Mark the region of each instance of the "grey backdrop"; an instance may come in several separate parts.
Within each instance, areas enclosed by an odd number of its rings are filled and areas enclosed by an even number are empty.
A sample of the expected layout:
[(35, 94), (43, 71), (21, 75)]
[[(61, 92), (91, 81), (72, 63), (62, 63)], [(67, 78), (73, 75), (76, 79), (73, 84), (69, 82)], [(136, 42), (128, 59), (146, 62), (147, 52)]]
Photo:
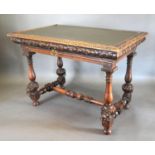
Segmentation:
[[(155, 138), (155, 112), (154, 114), (155, 104), (154, 92), (155, 86), (151, 79), (155, 79), (155, 42), (155, 15), (0, 15), (0, 139), (3, 140), (154, 140)], [(109, 28), (144, 31), (148, 32), (149, 34), (146, 41), (138, 47), (137, 52), (138, 53), (134, 60), (134, 81), (133, 81), (135, 88), (130, 110), (122, 114), (113, 125), (113, 134), (110, 136), (103, 136), (103, 129), (101, 125), (100, 114), (100, 109), (96, 106), (88, 104), (60, 96), (54, 93), (48, 94), (41, 97), (40, 102), (45, 104), (36, 108), (30, 106), (31, 101), (25, 94), (26, 83), (28, 83), (27, 72), (27, 66), (26, 59), (22, 56), (22, 52), (19, 46), (11, 42), (6, 36), (8, 32), (24, 30), (53, 24), (62, 24)], [(67, 80), (69, 85), (65, 86), (69, 89), (78, 91), (96, 98), (103, 98), (104, 85), (105, 77), (104, 73), (100, 71), (101, 66), (87, 63), (76, 62), (65, 59), (64, 61), (64, 65), (67, 70)], [(55, 80), (56, 58), (37, 54), (34, 57), (35, 67), (37, 75), (37, 81), (44, 83)], [(125, 60), (119, 63), (119, 70), (114, 75), (114, 85), (113, 90), (114, 98), (114, 102), (119, 99), (122, 92), (121, 87), (123, 80), (126, 67), (126, 62)]]
[[(24, 57), (22, 57), (22, 52), (18, 45), (12, 43), (5, 35), (9, 32), (16, 31), (34, 28), (44, 26), (55, 24), (77, 25), (94, 27), (109, 28), (119, 29), (132, 30), (145, 31), (149, 33), (147, 39), (144, 43), (139, 46), (137, 50), (138, 54), (134, 60), (134, 80), (149, 80), (154, 79), (155, 73), (155, 68), (154, 70), (155, 62), (155, 15), (0, 15), (0, 77), (3, 79), (14, 80), (18, 78), (25, 80), (25, 78), (27, 67), (26, 61)], [(82, 75), (80, 76), (86, 79), (89, 78), (96, 79), (93, 81), (104, 80), (104, 73), (100, 71), (100, 66), (87, 63), (75, 62), (65, 59), (64, 62), (65, 67), (67, 70), (67, 75), (68, 79), (72, 77)], [(35, 55), (35, 65), (36, 71), (38, 78), (43, 78), (48, 80), (55, 77), (56, 59), (50, 56)], [(126, 63), (124, 59), (119, 65), (119, 70), (115, 74), (115, 79), (123, 79)]]

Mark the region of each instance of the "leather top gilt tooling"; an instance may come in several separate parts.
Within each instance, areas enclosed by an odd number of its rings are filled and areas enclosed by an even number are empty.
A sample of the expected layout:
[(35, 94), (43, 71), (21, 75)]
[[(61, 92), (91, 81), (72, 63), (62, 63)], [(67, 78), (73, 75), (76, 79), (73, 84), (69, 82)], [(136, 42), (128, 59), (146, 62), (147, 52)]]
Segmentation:
[[(28, 85), (26, 91), (31, 100), (33, 105), (36, 106), (40, 105), (39, 99), (45, 93), (54, 91), (72, 98), (90, 103), (96, 105), (101, 106), (101, 118), (104, 134), (109, 135), (112, 131), (112, 125), (116, 117), (121, 114), (124, 109), (128, 109), (131, 101), (133, 92), (132, 75), (132, 66), (133, 58), (136, 54), (136, 48), (140, 43), (144, 41), (147, 33), (143, 32), (137, 32), (117, 30), (104, 29), (98, 28), (80, 27), (74, 26), (55, 25), (51, 26), (25, 31), (10, 33), (8, 35), (13, 42), (20, 44), (23, 51), (23, 55), (26, 56), (28, 64), (28, 76), (30, 81)], [(105, 79), (105, 85), (104, 94), (102, 100), (95, 99), (94, 97), (90, 96), (65, 88), (65, 84), (66, 78), (65, 79), (66, 71), (64, 67), (62, 58), (66, 58), (77, 61), (88, 62), (101, 65), (102, 67), (102, 71), (105, 71), (106, 76)], [(56, 71), (57, 77), (55, 81), (47, 83), (41, 88), (36, 80), (36, 76), (35, 71), (33, 65), (33, 55), (37, 53), (54, 56), (57, 57), (57, 69)], [(113, 100), (113, 87), (112, 83), (113, 77), (113, 73), (118, 69), (117, 62), (126, 57), (127, 59), (127, 63), (126, 70), (124, 78), (125, 82), (122, 86), (123, 94), (121, 98), (117, 101)], [(93, 71), (90, 67), (92, 75), (93, 77)]]
[(139, 44), (145, 40), (145, 37), (147, 33), (143, 32), (126, 31), (98, 28), (83, 27), (77, 26), (56, 25), (52, 25), (54, 26), (51, 26), (40, 28), (25, 31), (10, 33), (8, 35), (11, 39), (12, 40), (17, 43), (26, 45), (36, 47), (47, 49), (54, 49), (59, 51), (63, 51), (88, 56), (100, 58), (118, 59), (120, 57), (131, 51), (136, 48)]

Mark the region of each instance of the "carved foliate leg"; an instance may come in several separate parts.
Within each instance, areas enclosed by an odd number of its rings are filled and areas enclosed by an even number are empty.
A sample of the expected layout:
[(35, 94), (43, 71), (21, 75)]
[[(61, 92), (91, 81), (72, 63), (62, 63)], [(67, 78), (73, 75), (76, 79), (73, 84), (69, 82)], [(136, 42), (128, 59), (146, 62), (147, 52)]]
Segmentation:
[(115, 113), (115, 107), (112, 103), (113, 99), (112, 88), (112, 73), (110, 72), (106, 72), (106, 86), (104, 96), (104, 104), (101, 109), (102, 124), (104, 128), (104, 133), (107, 134), (111, 134), (111, 130), (114, 117)]
[(57, 64), (58, 68), (56, 72), (58, 76), (57, 80), (61, 88), (62, 86), (63, 88), (63, 86), (65, 82), (65, 76), (66, 72), (64, 68), (63, 67), (63, 62), (61, 57), (58, 57), (57, 60)]
[(27, 93), (32, 100), (33, 101), (33, 105), (35, 106), (39, 105), (38, 99), (40, 98), (40, 95), (38, 90), (39, 86), (39, 84), (35, 81), (36, 77), (33, 66), (33, 63), (32, 58), (33, 54), (34, 54), (36, 53), (28, 52), (24, 52), (24, 54), (27, 58), (28, 64), (28, 75), (30, 82), (27, 86)]
[(39, 90), (38, 92), (39, 84), (37, 82), (33, 81), (31, 81), (27, 86), (27, 93), (32, 100), (33, 102), (33, 106), (35, 106), (39, 105), (39, 101), (38, 101), (40, 97)]
[(123, 84), (122, 88), (124, 92), (123, 97), (122, 95), (122, 99), (125, 103), (125, 108), (127, 109), (129, 108), (129, 104), (131, 100), (133, 89), (133, 85), (131, 84), (132, 78), (132, 63), (133, 57), (135, 54), (135, 52), (127, 56), (127, 66), (125, 78), (125, 84)]

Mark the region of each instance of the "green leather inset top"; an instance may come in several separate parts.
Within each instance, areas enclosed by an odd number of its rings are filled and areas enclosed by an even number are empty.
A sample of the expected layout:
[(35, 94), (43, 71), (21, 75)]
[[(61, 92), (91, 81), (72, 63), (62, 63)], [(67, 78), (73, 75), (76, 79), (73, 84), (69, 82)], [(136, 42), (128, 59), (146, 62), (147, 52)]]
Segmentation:
[(129, 38), (133, 37), (139, 33), (140, 32), (125, 31), (119, 30), (115, 30), (98, 28), (80, 27), (74, 26), (56, 25), (52, 25), (54, 26), (45, 27), (27, 31), (23, 32), (23, 34), (34, 35), (45, 36), (55, 38), (71, 40), (82, 41), (86, 42), (103, 44), (108, 45), (116, 45)]

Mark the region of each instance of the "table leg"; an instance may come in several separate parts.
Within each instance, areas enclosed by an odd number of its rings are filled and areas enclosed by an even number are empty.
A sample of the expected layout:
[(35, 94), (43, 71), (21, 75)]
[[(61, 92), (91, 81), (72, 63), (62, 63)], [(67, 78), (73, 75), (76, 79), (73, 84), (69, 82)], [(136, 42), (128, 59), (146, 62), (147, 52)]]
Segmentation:
[(106, 72), (106, 86), (104, 96), (104, 104), (101, 109), (102, 123), (102, 124), (104, 128), (104, 133), (107, 134), (111, 134), (111, 130), (114, 117), (113, 117), (112, 113), (115, 112), (115, 108), (113, 104), (112, 103), (113, 99), (112, 88), (112, 72)]
[(32, 58), (33, 54), (36, 54), (31, 52), (30, 52), (26, 52), (23, 54), (27, 57), (28, 65), (28, 75), (30, 82), (27, 86), (27, 93), (32, 100), (33, 102), (33, 106), (35, 106), (39, 105), (38, 99), (40, 98), (40, 95), (38, 91), (39, 85), (35, 80), (36, 80), (36, 76), (34, 71)]
[(58, 68), (56, 72), (58, 76), (57, 80), (61, 88), (62, 86), (63, 88), (63, 86), (65, 82), (65, 76), (66, 72), (64, 68), (63, 67), (63, 62), (61, 57), (58, 57), (57, 60), (57, 64)]
[(122, 99), (122, 100), (126, 101), (125, 109), (128, 109), (129, 108), (129, 104), (131, 100), (133, 89), (133, 85), (131, 84), (132, 78), (132, 63), (133, 57), (135, 54), (136, 53), (131, 53), (131, 54), (127, 56), (127, 67), (125, 77), (125, 84), (122, 85), (122, 88), (124, 92)]

